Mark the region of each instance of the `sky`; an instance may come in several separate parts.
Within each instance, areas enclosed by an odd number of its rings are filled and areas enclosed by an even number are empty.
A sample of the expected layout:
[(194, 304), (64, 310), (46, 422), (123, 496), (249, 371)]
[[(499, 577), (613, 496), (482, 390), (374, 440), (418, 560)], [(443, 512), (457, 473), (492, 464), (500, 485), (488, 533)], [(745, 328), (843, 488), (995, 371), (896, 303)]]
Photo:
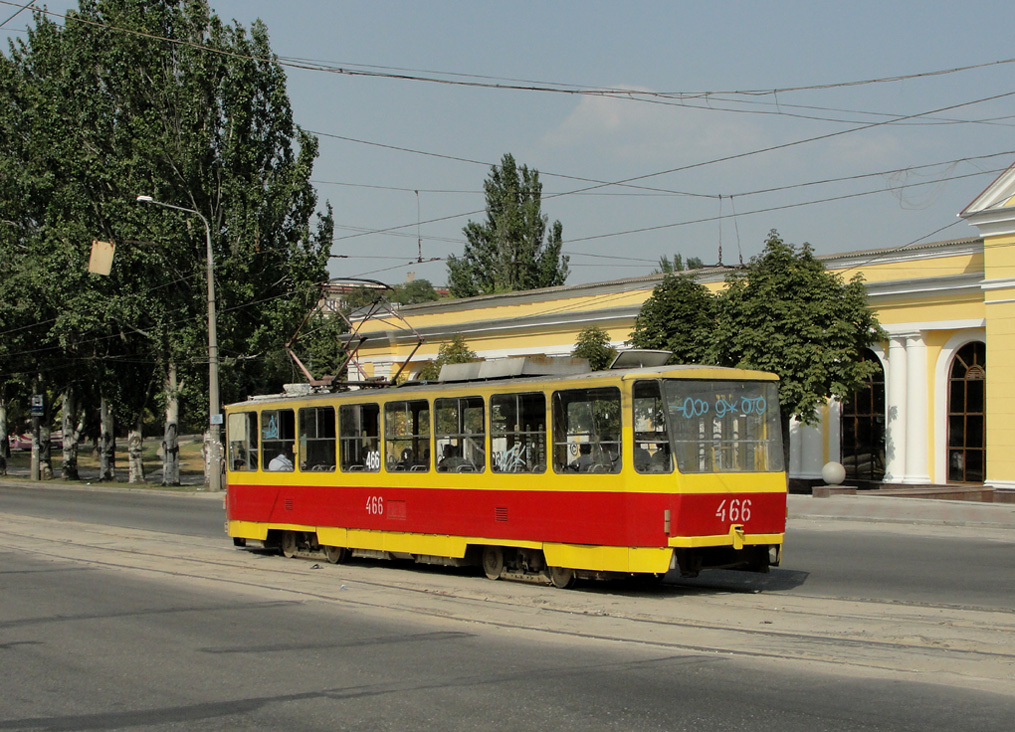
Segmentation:
[[(791, 244), (809, 243), (819, 255), (898, 247), (978, 235), (957, 214), (1015, 160), (1015, 50), (1010, 42), (1009, 5), (998, 2), (787, 2), (554, 0), (514, 2), (455, 0), (349, 2), (333, 0), (210, 0), (219, 17), (248, 26), (259, 17), (268, 28), (273, 50), (284, 64), (295, 122), (321, 140), (313, 178), (321, 203), (331, 202), (336, 224), (330, 272), (337, 278), (366, 277), (397, 284), (411, 276), (445, 284), (447, 255), (463, 253), (465, 223), (485, 220), (483, 182), (506, 152), (541, 174), (544, 214), (563, 225), (564, 251), (570, 258), (569, 285), (649, 275), (664, 256), (698, 257), (705, 265), (736, 265), (760, 253), (771, 229)], [(32, 17), (25, 10), (0, 28), (6, 38), (21, 38)], [(0, 23), (25, 3), (0, 0)], [(59, 14), (77, 2), (50, 0), (46, 8)]]

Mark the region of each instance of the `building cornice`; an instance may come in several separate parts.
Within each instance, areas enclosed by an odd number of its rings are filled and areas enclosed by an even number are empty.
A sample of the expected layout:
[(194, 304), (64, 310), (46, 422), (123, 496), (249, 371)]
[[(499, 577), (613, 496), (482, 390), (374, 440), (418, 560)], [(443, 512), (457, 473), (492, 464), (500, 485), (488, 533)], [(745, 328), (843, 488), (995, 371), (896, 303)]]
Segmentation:
[[(442, 340), (451, 335), (461, 334), (467, 338), (472, 335), (501, 337), (524, 333), (531, 333), (535, 330), (543, 331), (566, 330), (596, 325), (605, 328), (618, 325), (630, 325), (640, 311), (641, 304), (598, 310), (558, 312), (507, 319), (488, 319), (466, 323), (452, 323), (417, 328), (416, 332), (426, 340)], [(410, 343), (416, 341), (416, 335), (408, 330), (380, 330), (359, 333), (370, 341), (382, 339), (392, 343)]]
[(955, 295), (962, 294), (979, 296), (982, 294), (983, 278), (982, 272), (963, 273), (963, 274), (929, 278), (911, 279), (872, 283), (865, 283), (869, 300), (876, 301), (900, 297), (910, 297), (930, 294), (941, 295)]
[(960, 214), (966, 221), (977, 228), (981, 236), (985, 238), (1015, 234), (1015, 208), (1007, 207), (1000, 207), (974, 212)]
[(819, 258), (828, 270), (836, 271), (851, 270), (862, 270), (866, 267), (910, 262), (947, 256), (968, 256), (983, 253), (983, 241), (979, 236), (946, 241), (901, 247), (824, 255)]

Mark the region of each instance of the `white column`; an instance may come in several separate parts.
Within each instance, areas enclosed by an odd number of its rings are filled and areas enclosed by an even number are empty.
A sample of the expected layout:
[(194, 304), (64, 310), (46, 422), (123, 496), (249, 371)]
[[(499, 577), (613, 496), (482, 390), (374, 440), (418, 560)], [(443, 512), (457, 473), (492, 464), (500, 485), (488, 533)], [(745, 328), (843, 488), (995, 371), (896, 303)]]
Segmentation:
[(906, 335), (906, 347), (907, 377), (905, 403), (906, 419), (906, 430), (905, 471), (903, 482), (917, 484), (930, 483), (928, 464), (928, 443), (929, 439), (928, 408), (927, 350), (921, 333)]
[(888, 366), (886, 433), (886, 467), (885, 482), (894, 483), (903, 482), (906, 470), (907, 428), (907, 412), (906, 408), (907, 386), (907, 357), (905, 345), (906, 341), (905, 335), (892, 334), (889, 343)]
[(790, 458), (790, 463), (788, 467), (788, 474), (790, 478), (797, 478), (801, 477), (801, 471), (803, 447), (803, 441), (801, 438), (801, 425), (795, 417), (791, 417), (789, 422)]
[(833, 399), (828, 402), (828, 422), (827, 441), (828, 461), (841, 463), (842, 459), (841, 448), (841, 434), (842, 404), (838, 399)]
[(806, 479), (820, 479), (824, 460), (824, 453), (821, 427), (820, 423), (812, 426), (800, 425), (799, 435), (802, 446), (799, 477)]

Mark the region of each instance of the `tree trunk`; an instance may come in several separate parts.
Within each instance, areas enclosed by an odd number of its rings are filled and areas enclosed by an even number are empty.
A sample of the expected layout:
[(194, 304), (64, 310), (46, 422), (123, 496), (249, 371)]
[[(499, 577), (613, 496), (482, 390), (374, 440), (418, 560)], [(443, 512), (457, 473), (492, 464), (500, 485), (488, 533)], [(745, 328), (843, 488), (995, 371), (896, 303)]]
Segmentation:
[(177, 381), (177, 372), (175, 363), (171, 363), (168, 368), (166, 387), (166, 402), (164, 439), (162, 443), (163, 474), (162, 486), (180, 486), (180, 468), (178, 434), (179, 410), (179, 393)]
[(113, 417), (108, 400), (104, 397), (100, 397), (100, 435), (99, 439), (100, 481), (115, 481), (115, 443)]
[(61, 474), (62, 479), (75, 481), (80, 479), (78, 469), (78, 442), (80, 438), (80, 431), (83, 424), (77, 420), (77, 403), (73, 387), (67, 387), (62, 395), (62, 431), (63, 439), (62, 450), (63, 458)]
[(142, 452), (143, 444), (142, 423), (140, 417), (135, 428), (129, 431), (127, 448), (128, 456), (128, 483), (134, 485), (140, 485), (145, 483), (145, 477)]
[(0, 397), (0, 475), (6, 475), (8, 459), (10, 455), (10, 450), (8, 430), (6, 400)]

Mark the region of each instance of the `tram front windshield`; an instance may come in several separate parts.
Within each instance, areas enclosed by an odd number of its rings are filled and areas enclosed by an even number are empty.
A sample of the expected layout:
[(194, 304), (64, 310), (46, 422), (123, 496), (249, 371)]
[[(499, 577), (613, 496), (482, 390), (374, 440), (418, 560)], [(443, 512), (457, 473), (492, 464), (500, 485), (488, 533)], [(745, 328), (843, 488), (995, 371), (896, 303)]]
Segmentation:
[(678, 470), (683, 473), (741, 472), (774, 472), (783, 470), (783, 453), (777, 383), (756, 381), (719, 381), (666, 379), (663, 384), (670, 445), (677, 462)]

